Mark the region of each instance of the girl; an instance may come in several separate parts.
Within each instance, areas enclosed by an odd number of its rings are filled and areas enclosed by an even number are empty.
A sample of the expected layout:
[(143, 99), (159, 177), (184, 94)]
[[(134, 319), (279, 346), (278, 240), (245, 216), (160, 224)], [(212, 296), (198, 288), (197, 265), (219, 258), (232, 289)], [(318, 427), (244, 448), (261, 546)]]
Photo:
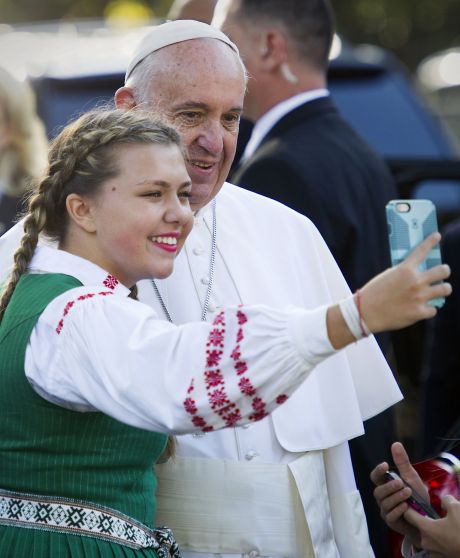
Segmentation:
[[(190, 228), (192, 216), (188, 202), (190, 185), (176, 132), (136, 112), (91, 112), (66, 128), (51, 145), (48, 172), (29, 201), (22, 242), (14, 258), (15, 264), (0, 303), (0, 556), (61, 557), (134, 557), (179, 556), (177, 547), (168, 529), (150, 530), (155, 514), (155, 478), (153, 466), (164, 450), (168, 434), (213, 430), (260, 420), (285, 401), (322, 359), (368, 333), (404, 326), (437, 312), (425, 302), (451, 292), (448, 283), (431, 285), (449, 276), (445, 265), (422, 273), (416, 267), (439, 240), (439, 234), (428, 239), (400, 266), (376, 277), (359, 292), (337, 305), (310, 310), (281, 311), (262, 307), (229, 308), (218, 313), (212, 321), (179, 326), (161, 321), (150, 308), (134, 300), (136, 280), (167, 276)], [(39, 232), (58, 242), (59, 250), (37, 244)]]

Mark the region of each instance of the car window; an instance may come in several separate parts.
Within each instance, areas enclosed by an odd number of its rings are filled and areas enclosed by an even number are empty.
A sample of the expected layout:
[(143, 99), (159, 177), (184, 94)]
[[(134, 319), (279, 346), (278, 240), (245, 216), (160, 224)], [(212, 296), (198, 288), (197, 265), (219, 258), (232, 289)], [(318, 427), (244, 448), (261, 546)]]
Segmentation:
[(45, 124), (48, 136), (51, 139), (69, 122), (81, 114), (97, 106), (113, 106), (114, 92), (123, 85), (123, 74), (114, 74), (113, 75), (93, 76), (63, 79), (47, 77), (38, 78), (32, 81), (37, 97), (37, 111)]
[[(329, 83), (331, 92), (342, 114), (361, 135), (381, 154), (388, 159), (433, 159), (456, 157), (456, 149), (440, 125), (410, 86), (404, 75), (389, 71), (375, 72), (352, 73), (340, 72), (338, 76), (331, 73)], [(448, 180), (424, 180), (417, 185), (412, 193), (412, 197), (432, 199), (440, 213), (460, 213), (460, 183)]]
[(454, 151), (432, 116), (409, 89), (407, 83), (395, 74), (383, 72), (376, 75), (330, 78), (330, 89), (345, 118), (385, 157), (436, 157), (453, 155)]

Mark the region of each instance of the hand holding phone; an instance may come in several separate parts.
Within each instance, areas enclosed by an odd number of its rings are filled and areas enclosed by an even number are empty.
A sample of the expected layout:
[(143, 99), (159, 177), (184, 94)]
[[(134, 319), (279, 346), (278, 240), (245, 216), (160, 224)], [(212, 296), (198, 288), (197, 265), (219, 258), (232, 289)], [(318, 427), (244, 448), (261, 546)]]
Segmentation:
[(408, 505), (413, 509), (423, 516), (427, 516), (433, 519), (440, 519), (439, 515), (436, 511), (414, 488), (397, 474), (395, 471), (390, 470), (385, 473), (385, 480), (388, 482), (392, 480), (400, 480), (407, 486), (411, 488), (412, 494), (407, 500)]
[[(387, 222), (392, 264), (394, 266), (402, 262), (414, 248), (432, 233), (438, 230), (435, 205), (429, 200), (415, 200), (391, 200), (386, 207)], [(441, 264), (440, 245), (436, 245), (419, 267), (421, 271), (428, 269)], [(438, 307), (443, 307), (445, 300), (442, 296), (430, 300), (428, 304)]]

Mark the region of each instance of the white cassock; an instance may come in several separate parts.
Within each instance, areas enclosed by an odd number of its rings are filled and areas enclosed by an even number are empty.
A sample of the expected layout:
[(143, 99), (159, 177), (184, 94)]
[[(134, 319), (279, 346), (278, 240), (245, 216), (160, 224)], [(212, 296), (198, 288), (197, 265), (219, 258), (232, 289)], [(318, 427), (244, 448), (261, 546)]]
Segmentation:
[[(351, 346), (318, 365), (296, 394), (270, 417), (248, 427), (232, 428), (218, 432), (180, 436), (177, 459), (159, 467), (158, 524), (165, 523), (172, 527), (185, 558), (199, 556), (302, 558), (368, 558), (373, 556), (361, 501), (355, 485), (347, 441), (363, 433), (363, 421), (379, 413), (401, 399), (401, 394), (389, 368), (374, 339), (369, 338)], [(317, 230), (307, 218), (278, 203), (226, 183), (217, 197), (217, 255), (210, 310), (233, 304), (265, 304), (278, 308), (294, 305), (312, 308), (349, 296), (349, 290), (334, 260)], [(183, 251), (178, 257), (173, 275), (157, 284), (174, 323), (179, 324), (199, 320), (208, 282), (212, 221), (211, 206), (206, 206), (195, 218), (195, 225)], [(139, 283), (139, 299), (152, 305), (161, 317), (162, 310), (149, 280)], [(0, 242), (0, 271), (10, 266), (1, 237)]]

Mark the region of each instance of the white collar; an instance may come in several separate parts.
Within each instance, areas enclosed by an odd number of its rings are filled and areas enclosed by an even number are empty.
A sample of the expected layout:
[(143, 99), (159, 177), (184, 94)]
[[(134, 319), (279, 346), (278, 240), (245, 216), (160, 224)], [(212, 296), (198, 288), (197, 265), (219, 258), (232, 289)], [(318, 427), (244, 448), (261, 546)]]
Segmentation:
[[(206, 217), (210, 215), (211, 215), (212, 209), (212, 202), (214, 198), (212, 198), (207, 204), (194, 212), (194, 224), (196, 224), (201, 221)], [(218, 195), (219, 191), (218, 193), (215, 195)]]
[(306, 103), (320, 98), (329, 96), (329, 91), (326, 89), (318, 89), (310, 91), (302, 92), (279, 103), (270, 109), (258, 119), (254, 127), (249, 141), (241, 158), (242, 162), (252, 156), (261, 143), (264, 138), (268, 133), (282, 117), (296, 108)]
[(103, 269), (90, 261), (65, 251), (44, 245), (39, 245), (36, 249), (33, 258), (29, 265), (29, 271), (37, 273), (58, 273), (68, 275), (74, 277), (84, 285), (94, 285), (100, 288), (108, 288), (118, 295), (127, 296), (130, 294), (130, 290), (119, 282), (118, 280)]

